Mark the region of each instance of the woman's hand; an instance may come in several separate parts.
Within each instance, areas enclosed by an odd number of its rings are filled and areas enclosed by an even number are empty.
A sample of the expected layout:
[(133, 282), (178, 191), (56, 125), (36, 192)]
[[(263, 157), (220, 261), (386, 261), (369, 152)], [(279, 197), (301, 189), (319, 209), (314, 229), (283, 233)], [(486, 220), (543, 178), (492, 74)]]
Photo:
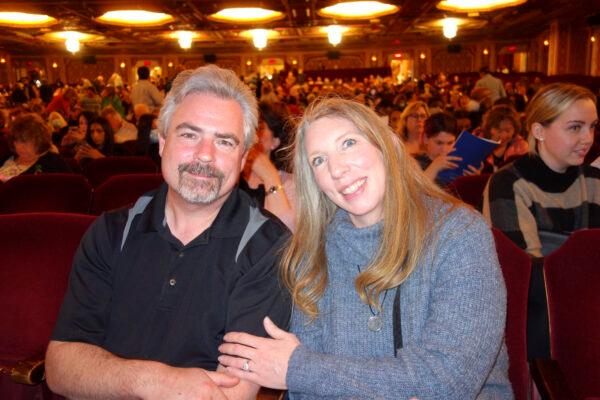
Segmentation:
[(439, 172), (443, 170), (457, 168), (458, 166), (457, 162), (461, 161), (463, 158), (456, 156), (452, 156), (441, 154), (432, 160), (431, 164), (425, 169), (425, 174), (433, 180), (435, 180)]
[(484, 163), (482, 161), (479, 168), (477, 168), (472, 165), (468, 165), (467, 170), (466, 168), (463, 172), (463, 175), (468, 176), (477, 175), (481, 175), (481, 171), (482, 171), (484, 167)]
[[(218, 358), (220, 363), (225, 366), (230, 374), (255, 383), (259, 385), (275, 389), (287, 389), (286, 378), (289, 360), (293, 352), (300, 343), (296, 336), (277, 327), (267, 316), (264, 320), (265, 330), (271, 338), (263, 338), (244, 333), (235, 332), (227, 333), (224, 337), (225, 342), (219, 347), (219, 351), (224, 354)], [(245, 371), (245, 364), (248, 367)]]
[(590, 164), (591, 166), (596, 168), (600, 168), (600, 157), (597, 158)]
[(95, 159), (106, 157), (100, 151), (92, 147), (89, 144), (85, 143), (79, 146), (78, 147), (77, 152), (75, 155), (75, 159), (79, 160), (84, 158), (88, 158)]

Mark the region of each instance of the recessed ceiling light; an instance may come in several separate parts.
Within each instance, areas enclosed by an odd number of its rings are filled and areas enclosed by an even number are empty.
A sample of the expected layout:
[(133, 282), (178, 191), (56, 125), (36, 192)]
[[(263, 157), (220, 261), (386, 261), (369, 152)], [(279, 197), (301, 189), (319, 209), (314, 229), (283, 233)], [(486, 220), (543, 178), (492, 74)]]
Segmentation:
[(353, 1), (349, 2), (344, 2), (320, 9), (318, 12), (319, 15), (327, 17), (343, 19), (366, 19), (380, 17), (386, 15), (392, 14), (398, 11), (399, 7), (392, 4), (383, 3), (378, 1)]
[(162, 25), (166, 23), (174, 21), (174, 19), (171, 15), (163, 13), (140, 10), (116, 10), (112, 11), (109, 11), (96, 19), (100, 22), (110, 24), (128, 26), (134, 25), (135, 26), (155, 26)]
[(59, 21), (54, 18), (47, 15), (37, 14), (33, 14), (21, 12), (0, 12), (0, 25), (14, 27), (43, 27), (55, 24)]
[(220, 22), (237, 23), (242, 23), (271, 22), (283, 18), (284, 14), (281, 12), (273, 10), (255, 7), (243, 7), (241, 8), (227, 8), (209, 16), (210, 19)]
[(502, 8), (516, 6), (524, 3), (528, 0), (442, 0), (437, 6), (438, 9), (449, 11), (470, 13), (479, 12), (487, 12)]

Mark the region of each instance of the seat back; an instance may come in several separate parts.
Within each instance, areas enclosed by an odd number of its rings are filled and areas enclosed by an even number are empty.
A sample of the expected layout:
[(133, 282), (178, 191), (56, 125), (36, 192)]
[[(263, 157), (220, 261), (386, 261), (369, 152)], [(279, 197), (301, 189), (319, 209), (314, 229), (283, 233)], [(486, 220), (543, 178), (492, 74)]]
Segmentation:
[(163, 175), (156, 173), (154, 174), (128, 174), (112, 176), (94, 190), (91, 209), (91, 214), (99, 214), (103, 212), (133, 204), (141, 195), (160, 186), (163, 181)]
[(83, 235), (95, 217), (90, 215), (59, 213), (28, 213), (22, 214), (0, 215), (0, 307), (2, 311), (2, 322), (0, 326), (0, 358), (4, 361), (14, 361), (44, 354), (61, 303), (67, 287), (69, 273), (75, 251)]
[(568, 384), (578, 397), (600, 397), (600, 229), (590, 229), (574, 232), (560, 248), (545, 258), (544, 267), (550, 326), (550, 348), (552, 358), (556, 360), (564, 373)]
[(505, 337), (509, 358), (509, 376), (516, 400), (524, 400), (529, 398), (530, 378), (527, 356), (527, 341), (526, 336), (528, 295), (531, 272), (531, 262), (528, 254), (518, 247), (499, 230), (494, 228), (493, 231), (497, 253), (507, 290), (507, 313)]
[(113, 156), (92, 160), (83, 168), (82, 172), (94, 188), (98, 186), (112, 176), (116, 175), (136, 173), (157, 173), (157, 165), (150, 157), (140, 156)]
[(31, 212), (58, 212), (87, 213), (90, 205), (92, 190), (91, 186), (83, 176), (75, 174), (49, 173), (37, 175), (21, 175), (11, 179), (0, 186), (0, 214)]
[(492, 174), (480, 174), (482, 175), (462, 176), (457, 178), (450, 183), (447, 188), (448, 191), (466, 203), (477, 209), (480, 208), (485, 187), (491, 175)]

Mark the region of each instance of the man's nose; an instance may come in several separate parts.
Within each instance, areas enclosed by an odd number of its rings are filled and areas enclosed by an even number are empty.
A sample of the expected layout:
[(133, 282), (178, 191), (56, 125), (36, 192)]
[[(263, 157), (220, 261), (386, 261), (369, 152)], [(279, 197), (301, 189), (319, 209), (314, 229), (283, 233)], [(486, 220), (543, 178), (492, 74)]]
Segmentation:
[(214, 160), (215, 147), (213, 141), (206, 138), (202, 138), (196, 146), (194, 154), (195, 158), (206, 162)]

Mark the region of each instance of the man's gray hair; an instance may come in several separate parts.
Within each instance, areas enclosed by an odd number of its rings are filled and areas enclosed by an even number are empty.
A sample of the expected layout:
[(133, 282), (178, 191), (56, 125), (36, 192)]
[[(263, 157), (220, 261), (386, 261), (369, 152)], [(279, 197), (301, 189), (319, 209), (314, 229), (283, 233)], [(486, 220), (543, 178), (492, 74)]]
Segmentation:
[(258, 112), (257, 101), (250, 88), (239, 79), (233, 71), (220, 68), (214, 65), (208, 65), (192, 70), (180, 72), (173, 82), (172, 87), (165, 99), (158, 118), (158, 131), (165, 139), (173, 115), (178, 105), (183, 101), (186, 96), (193, 94), (211, 94), (223, 99), (235, 100), (241, 106), (243, 118), (244, 140), (245, 151), (254, 144), (258, 122)]

